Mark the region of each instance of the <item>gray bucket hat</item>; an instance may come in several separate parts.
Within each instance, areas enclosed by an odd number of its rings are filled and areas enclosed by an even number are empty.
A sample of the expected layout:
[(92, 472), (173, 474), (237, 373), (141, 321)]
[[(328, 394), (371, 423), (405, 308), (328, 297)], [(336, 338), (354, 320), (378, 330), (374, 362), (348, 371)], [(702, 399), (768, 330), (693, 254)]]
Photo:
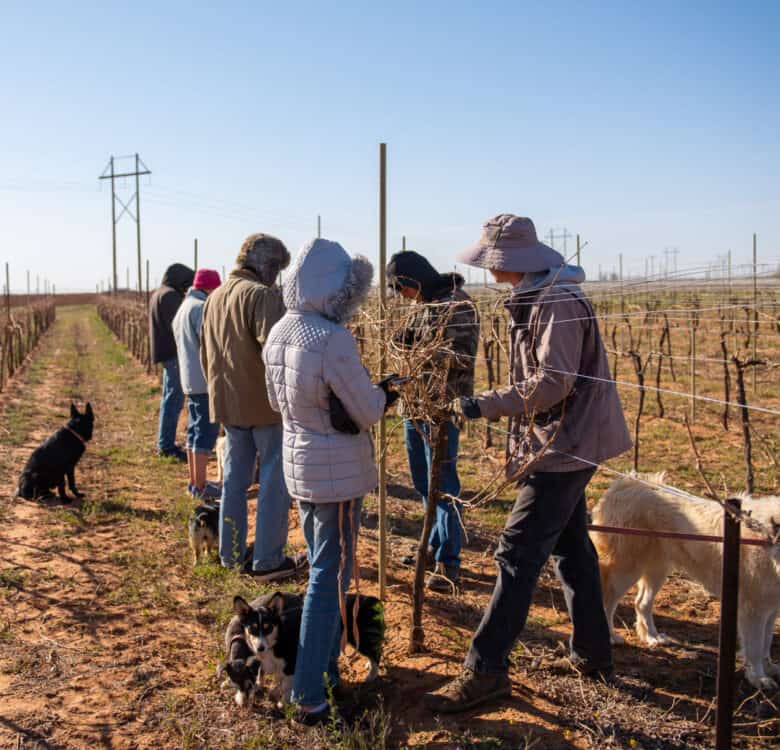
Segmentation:
[(557, 267), (565, 263), (564, 257), (554, 249), (538, 241), (535, 227), (531, 219), (510, 214), (499, 214), (485, 221), (479, 241), (457, 255), (458, 262), (487, 269), (526, 273), (538, 272)]

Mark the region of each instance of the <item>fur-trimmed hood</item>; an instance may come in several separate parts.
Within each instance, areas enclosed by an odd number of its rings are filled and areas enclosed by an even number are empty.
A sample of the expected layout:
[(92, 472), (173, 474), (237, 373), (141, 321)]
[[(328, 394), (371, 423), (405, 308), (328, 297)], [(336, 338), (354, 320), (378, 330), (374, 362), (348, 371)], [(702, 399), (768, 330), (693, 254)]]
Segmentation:
[(305, 312), (317, 312), (332, 321), (340, 324), (347, 323), (367, 296), (373, 277), (373, 266), (365, 257), (357, 255), (353, 259), (339, 243), (323, 239), (315, 239), (305, 244), (299, 252), (284, 283), (284, 301), (287, 309)]

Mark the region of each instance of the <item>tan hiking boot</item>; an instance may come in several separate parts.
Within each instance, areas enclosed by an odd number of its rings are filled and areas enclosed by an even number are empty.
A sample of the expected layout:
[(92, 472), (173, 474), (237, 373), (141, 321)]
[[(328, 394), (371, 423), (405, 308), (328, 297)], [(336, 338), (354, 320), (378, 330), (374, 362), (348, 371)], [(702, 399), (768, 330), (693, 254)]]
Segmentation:
[(424, 701), (427, 707), (432, 711), (440, 713), (455, 713), (465, 711), (491, 700), (507, 697), (511, 695), (511, 682), (506, 674), (478, 674), (469, 668), (464, 667), (458, 676), (434, 693), (429, 693), (424, 696)]

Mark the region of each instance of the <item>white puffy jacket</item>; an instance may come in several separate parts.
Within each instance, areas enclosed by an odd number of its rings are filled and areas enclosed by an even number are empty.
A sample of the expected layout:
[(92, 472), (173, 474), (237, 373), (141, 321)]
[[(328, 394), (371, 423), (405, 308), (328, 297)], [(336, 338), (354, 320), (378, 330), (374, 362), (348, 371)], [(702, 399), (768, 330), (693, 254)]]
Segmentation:
[[(383, 390), (373, 385), (362, 363), (354, 337), (344, 325), (363, 301), (370, 287), (373, 269), (369, 261), (359, 256), (352, 259), (338, 243), (317, 239), (305, 245), (297, 256), (284, 285), (284, 295), (287, 312), (271, 330), (263, 350), (270, 405), (282, 414), (284, 433), (284, 472), (287, 488), (293, 498), (311, 502), (335, 502), (361, 497), (376, 488), (377, 477), (372, 440), (368, 429), (383, 416), (386, 398)], [(328, 402), (331, 389), (361, 431), (356, 436), (339, 432), (332, 428)]]

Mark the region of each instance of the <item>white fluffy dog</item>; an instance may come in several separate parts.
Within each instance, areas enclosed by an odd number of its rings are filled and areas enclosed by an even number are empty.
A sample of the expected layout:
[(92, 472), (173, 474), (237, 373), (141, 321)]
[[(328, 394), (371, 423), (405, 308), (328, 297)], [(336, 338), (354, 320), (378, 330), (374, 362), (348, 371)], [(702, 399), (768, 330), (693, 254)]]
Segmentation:
[[(638, 581), (638, 591), (635, 599), (636, 629), (640, 641), (652, 646), (667, 640), (655, 627), (652, 611), (655, 597), (671, 571), (676, 570), (698, 582), (713, 596), (720, 596), (722, 560), (722, 544), (716, 543), (591, 532), (599, 556), (605, 609), (614, 644), (624, 640), (614, 632), (613, 619), (618, 602), (630, 587)], [(779, 686), (774, 678), (780, 678), (780, 665), (771, 663), (770, 654), (775, 621), (780, 611), (780, 542), (770, 547), (741, 545), (738, 629), (747, 680), (757, 689), (774, 690)], [(618, 478), (593, 509), (593, 524), (600, 525), (722, 536), (723, 510), (712, 501), (683, 498), (653, 488), (632, 479)], [(744, 498), (741, 507), (771, 529), (776, 528), (774, 519), (780, 519), (780, 497)], [(653, 483), (663, 484), (664, 474), (645, 477)], [(742, 533), (746, 538), (758, 536), (743, 526)]]

